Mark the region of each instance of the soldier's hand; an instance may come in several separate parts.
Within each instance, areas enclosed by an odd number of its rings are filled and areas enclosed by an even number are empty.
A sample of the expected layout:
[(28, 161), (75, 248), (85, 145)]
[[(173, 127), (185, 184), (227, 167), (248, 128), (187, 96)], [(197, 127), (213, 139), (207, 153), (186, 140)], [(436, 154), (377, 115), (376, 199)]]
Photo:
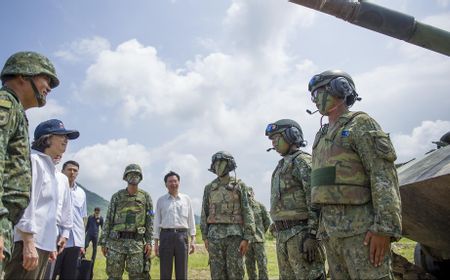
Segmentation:
[(108, 248), (104, 246), (102, 246), (101, 249), (104, 256), (106, 257), (108, 250)]
[(208, 251), (208, 245), (209, 247), (208, 241), (209, 240), (204, 240), (205, 249)]
[(5, 258), (5, 256), (3, 252), (4, 248), (4, 241), (3, 236), (0, 236), (0, 262), (2, 262)]
[(151, 244), (146, 244), (144, 250), (144, 254), (145, 252), (146, 257), (150, 257), (151, 256), (152, 246)]
[(195, 242), (193, 241), (191, 241), (189, 245), (189, 254), (191, 254), (195, 252), (196, 248)]
[(390, 251), (390, 240), (391, 240), (390, 236), (385, 236), (377, 234), (374, 233), (369, 231), (366, 235), (364, 241), (364, 245), (366, 246), (370, 245), (369, 254), (369, 258), (371, 263), (376, 267), (380, 266), (382, 263), (384, 259), (385, 254)]
[(304, 257), (308, 262), (312, 263), (316, 258), (318, 253), (318, 249), (319, 245), (317, 239), (310, 237), (309, 237), (305, 239), (302, 245), (302, 252)]
[(155, 254), (158, 258), (159, 256), (159, 244), (155, 242), (155, 250), (154, 248), (155, 252)]
[(248, 240), (242, 240), (239, 247), (239, 251), (242, 256), (243, 256), (247, 253), (248, 249)]

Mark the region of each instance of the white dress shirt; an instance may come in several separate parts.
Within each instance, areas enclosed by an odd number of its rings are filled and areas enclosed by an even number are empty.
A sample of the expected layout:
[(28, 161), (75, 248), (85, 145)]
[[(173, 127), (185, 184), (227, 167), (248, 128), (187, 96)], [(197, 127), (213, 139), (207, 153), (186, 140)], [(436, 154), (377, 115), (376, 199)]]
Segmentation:
[(56, 177), (58, 181), (58, 198), (57, 219), (57, 223), (59, 230), (59, 235), (68, 239), (70, 231), (73, 226), (73, 209), (69, 186), (69, 182), (67, 176), (59, 171), (56, 171)]
[(160, 232), (161, 228), (172, 228), (187, 229), (190, 236), (195, 236), (196, 230), (193, 210), (190, 197), (188, 195), (179, 193), (176, 198), (168, 193), (158, 199), (156, 207), (156, 211), (154, 221), (154, 233), (153, 235), (155, 239), (159, 239)]
[(85, 229), (84, 222), (83, 218), (87, 218), (86, 195), (83, 189), (75, 182), (73, 187), (70, 188), (70, 195), (72, 200), (73, 208), (73, 226), (70, 232), (66, 247), (83, 247), (84, 249), (85, 243)]
[(21, 235), (18, 234), (17, 229), (23, 232), (32, 233), (36, 248), (46, 251), (56, 251), (56, 246), (58, 234), (57, 221), (58, 189), (58, 182), (56, 178), (56, 168), (51, 158), (47, 155), (32, 149), (31, 153), (32, 175), (32, 184), (30, 202), (18, 224), (15, 227), (14, 241), (22, 241)]

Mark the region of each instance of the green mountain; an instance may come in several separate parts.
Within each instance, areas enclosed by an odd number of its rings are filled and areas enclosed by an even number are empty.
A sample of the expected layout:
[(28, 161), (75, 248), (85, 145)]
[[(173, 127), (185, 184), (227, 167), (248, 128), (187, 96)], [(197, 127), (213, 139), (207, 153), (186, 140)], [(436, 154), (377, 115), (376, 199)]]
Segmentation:
[(78, 183), (79, 186), (85, 191), (86, 195), (86, 199), (88, 215), (91, 215), (94, 211), (94, 207), (99, 207), (101, 210), (100, 214), (104, 217), (106, 216), (109, 203), (110, 202), (104, 199), (104, 198), (93, 192), (87, 189), (82, 185)]

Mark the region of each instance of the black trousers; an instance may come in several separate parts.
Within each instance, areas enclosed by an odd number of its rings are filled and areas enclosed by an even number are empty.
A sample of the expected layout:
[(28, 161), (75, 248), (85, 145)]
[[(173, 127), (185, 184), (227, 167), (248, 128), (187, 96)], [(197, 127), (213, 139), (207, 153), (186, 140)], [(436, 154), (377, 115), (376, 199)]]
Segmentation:
[(161, 230), (160, 235), (159, 256), (160, 254), (160, 279), (172, 279), (173, 262), (175, 261), (175, 273), (176, 279), (187, 279), (188, 250), (189, 244), (187, 231), (181, 232), (177, 232)]
[(95, 261), (97, 251), (98, 235), (93, 235), (87, 234), (85, 238), (85, 249), (87, 250), (88, 246), (89, 248), (89, 243), (92, 242), (93, 249), (92, 254), (92, 255), (91, 259), (94, 263)]
[(65, 248), (61, 254), (59, 254), (56, 261), (55, 270), (53, 274), (52, 279), (56, 279), (56, 275), (59, 275), (59, 280), (72, 279), (77, 279), (78, 275), (78, 259), (80, 255), (80, 247), (68, 247), (70, 248)]

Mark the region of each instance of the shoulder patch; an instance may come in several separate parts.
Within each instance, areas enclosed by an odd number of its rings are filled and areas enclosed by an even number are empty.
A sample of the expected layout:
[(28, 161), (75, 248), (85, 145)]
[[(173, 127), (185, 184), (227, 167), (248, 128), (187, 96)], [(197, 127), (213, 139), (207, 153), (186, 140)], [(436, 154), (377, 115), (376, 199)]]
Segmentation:
[(0, 126), (3, 126), (7, 124), (9, 120), (9, 118), (10, 112), (6, 110), (2, 109), (0, 109)]
[(0, 99), (0, 107), (6, 108), (9, 109), (12, 107), (12, 102), (8, 100), (4, 99)]

